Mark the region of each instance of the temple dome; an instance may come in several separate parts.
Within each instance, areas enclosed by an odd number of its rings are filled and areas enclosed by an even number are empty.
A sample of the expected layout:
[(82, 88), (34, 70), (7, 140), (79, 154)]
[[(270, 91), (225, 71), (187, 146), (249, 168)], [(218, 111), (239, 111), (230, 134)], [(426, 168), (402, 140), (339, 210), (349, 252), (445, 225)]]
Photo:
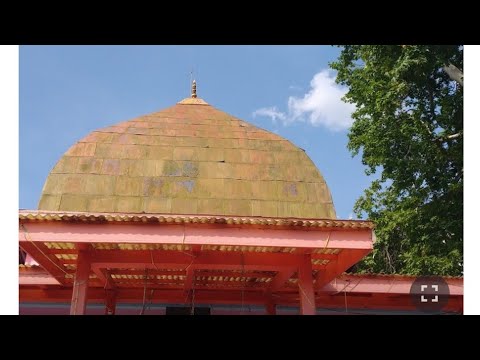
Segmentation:
[(62, 211), (227, 215), (275, 217), (319, 218), (332, 219), (336, 217), (331, 195), (323, 177), (306, 153), (287, 140), (217, 109), (202, 100), (192, 96), (169, 108), (94, 131), (73, 145), (56, 164), (46, 180), (39, 204), (39, 210)]

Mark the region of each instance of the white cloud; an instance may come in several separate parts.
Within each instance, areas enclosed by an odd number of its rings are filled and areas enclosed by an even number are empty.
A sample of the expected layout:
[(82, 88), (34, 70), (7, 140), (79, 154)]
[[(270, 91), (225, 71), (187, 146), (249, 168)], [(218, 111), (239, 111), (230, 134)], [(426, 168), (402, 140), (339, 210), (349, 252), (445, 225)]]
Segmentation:
[(335, 83), (335, 74), (328, 69), (324, 69), (315, 75), (311, 81), (309, 91), (303, 95), (303, 97), (290, 96), (287, 103), (288, 107), (288, 112), (280, 112), (277, 107), (263, 108), (253, 112), (253, 116), (266, 116), (271, 118), (275, 124), (277, 119), (282, 121), (285, 125), (297, 121), (307, 121), (314, 126), (324, 126), (330, 130), (337, 131), (347, 129), (352, 125), (353, 121), (351, 115), (355, 108), (353, 104), (344, 103), (341, 99), (348, 90)]
[(278, 111), (277, 107), (273, 106), (275, 107), (268, 107), (259, 109), (254, 112), (253, 113), (253, 117), (259, 116), (263, 116), (270, 117), (272, 121), (276, 124), (277, 120), (278, 119), (284, 122), (287, 120), (287, 115), (282, 112)]

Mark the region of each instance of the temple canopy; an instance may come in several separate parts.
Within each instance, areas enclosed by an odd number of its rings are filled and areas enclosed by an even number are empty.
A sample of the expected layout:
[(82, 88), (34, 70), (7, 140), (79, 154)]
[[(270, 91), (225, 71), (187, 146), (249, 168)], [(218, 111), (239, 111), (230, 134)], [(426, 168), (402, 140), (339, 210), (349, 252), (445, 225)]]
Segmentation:
[[(20, 210), (19, 242), (28, 259), (20, 267), (20, 295), (21, 309), (30, 304), (34, 310), (37, 303), (56, 303), (71, 299), (70, 314), (84, 314), (88, 303), (104, 302), (106, 314), (115, 313), (116, 304), (140, 303), (144, 312), (146, 303), (187, 305), (193, 308), (195, 304), (258, 305), (272, 315), (278, 306), (298, 306), (301, 314), (315, 314), (319, 307), (342, 307), (347, 300), (338, 296), (349, 292), (354, 297), (350, 303), (359, 308), (412, 309), (407, 292), (413, 280), (409, 278), (346, 278), (341, 274), (371, 252), (375, 238), (371, 221), (337, 220), (330, 192), (321, 174), (305, 152), (284, 138), (259, 128), (213, 107), (198, 97), (194, 82), (192, 96), (167, 109), (94, 131), (71, 147), (58, 162), (47, 178), (37, 210)], [(462, 280), (451, 279), (453, 293), (445, 309), (461, 312)]]

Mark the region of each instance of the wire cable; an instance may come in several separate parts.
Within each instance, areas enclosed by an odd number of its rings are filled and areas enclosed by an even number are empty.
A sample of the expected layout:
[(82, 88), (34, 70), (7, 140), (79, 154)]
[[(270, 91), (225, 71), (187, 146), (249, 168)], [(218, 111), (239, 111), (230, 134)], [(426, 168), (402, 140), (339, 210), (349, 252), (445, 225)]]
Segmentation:
[(148, 272), (147, 268), (145, 268), (144, 283), (143, 301), (142, 308), (140, 314), (140, 315), (144, 315), (145, 311), (146, 303), (146, 296), (147, 284)]

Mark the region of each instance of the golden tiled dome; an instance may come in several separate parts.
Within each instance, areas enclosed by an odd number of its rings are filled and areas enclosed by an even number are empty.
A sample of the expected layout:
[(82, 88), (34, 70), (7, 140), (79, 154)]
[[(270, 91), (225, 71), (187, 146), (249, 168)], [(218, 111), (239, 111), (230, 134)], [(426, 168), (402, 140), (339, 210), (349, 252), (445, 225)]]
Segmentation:
[(71, 147), (57, 163), (45, 182), (39, 205), (40, 210), (107, 212), (195, 214), (310, 218), (335, 218), (335, 212), (329, 190), (321, 174), (306, 154), (287, 140), (277, 135), (261, 129), (213, 107), (201, 99), (192, 96), (167, 109), (94, 131)]

